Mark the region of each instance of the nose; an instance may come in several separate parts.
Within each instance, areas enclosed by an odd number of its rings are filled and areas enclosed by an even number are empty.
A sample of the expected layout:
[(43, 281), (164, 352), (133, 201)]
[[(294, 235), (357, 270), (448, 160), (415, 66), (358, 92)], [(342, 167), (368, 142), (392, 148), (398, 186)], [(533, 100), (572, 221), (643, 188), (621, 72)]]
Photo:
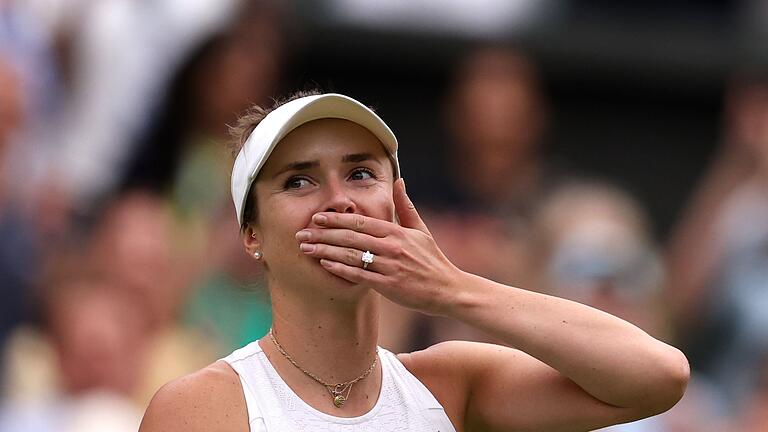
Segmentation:
[(344, 184), (338, 181), (329, 182), (329, 195), (325, 210), (326, 212), (355, 213), (356, 211), (356, 204), (351, 198)]

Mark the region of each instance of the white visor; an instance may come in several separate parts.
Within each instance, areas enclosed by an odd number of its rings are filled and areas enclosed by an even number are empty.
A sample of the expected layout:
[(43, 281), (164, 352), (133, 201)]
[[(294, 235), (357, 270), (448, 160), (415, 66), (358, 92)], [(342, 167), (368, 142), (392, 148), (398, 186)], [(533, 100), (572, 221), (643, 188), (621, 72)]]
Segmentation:
[(231, 179), (231, 190), (239, 225), (243, 225), (243, 213), (251, 185), (278, 143), (293, 130), (305, 123), (315, 120), (327, 118), (346, 119), (364, 127), (377, 137), (394, 163), (395, 179), (400, 176), (397, 155), (398, 144), (395, 136), (391, 130), (378, 115), (361, 103), (349, 97), (338, 94), (323, 94), (304, 97), (288, 102), (268, 114), (256, 127), (245, 142), (234, 163)]

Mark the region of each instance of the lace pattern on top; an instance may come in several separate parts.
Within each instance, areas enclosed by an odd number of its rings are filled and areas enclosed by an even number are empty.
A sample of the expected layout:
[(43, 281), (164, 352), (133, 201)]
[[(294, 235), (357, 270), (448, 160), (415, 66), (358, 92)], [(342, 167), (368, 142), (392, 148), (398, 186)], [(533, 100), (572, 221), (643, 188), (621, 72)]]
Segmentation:
[(384, 349), (379, 349), (382, 371), (382, 386), (378, 400), (370, 411), (358, 417), (344, 418), (326, 414), (312, 407), (298, 397), (282, 379), (269, 361), (257, 342), (253, 342), (223, 359), (239, 374), (247, 405), (251, 432), (285, 432), (289, 431), (308, 432), (406, 432), (456, 432), (443, 408), (426, 387), (401, 364), (394, 354)]

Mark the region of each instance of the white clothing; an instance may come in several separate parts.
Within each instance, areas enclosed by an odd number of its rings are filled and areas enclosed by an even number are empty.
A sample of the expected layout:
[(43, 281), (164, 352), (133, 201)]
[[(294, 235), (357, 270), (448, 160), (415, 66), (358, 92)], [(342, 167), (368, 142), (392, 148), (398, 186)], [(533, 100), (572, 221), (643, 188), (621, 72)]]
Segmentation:
[(71, 94), (63, 108), (59, 150), (50, 155), (50, 171), (59, 173), (64, 187), (71, 193), (77, 207), (87, 208), (114, 188), (125, 171), (134, 147), (146, 131), (153, 114), (174, 71), (192, 49), (209, 35), (225, 27), (235, 13), (241, 0), (100, 0), (91, 2), (77, 24), (73, 45), (73, 81)]
[(257, 342), (253, 342), (235, 351), (224, 359), (239, 375), (246, 401), (251, 432), (325, 431), (388, 432), (408, 431), (413, 432), (456, 432), (443, 408), (426, 387), (400, 363), (394, 354), (379, 347), (379, 356), (382, 369), (382, 385), (379, 397), (374, 407), (362, 416), (349, 418), (336, 417), (319, 411), (300, 399), (280, 377)]

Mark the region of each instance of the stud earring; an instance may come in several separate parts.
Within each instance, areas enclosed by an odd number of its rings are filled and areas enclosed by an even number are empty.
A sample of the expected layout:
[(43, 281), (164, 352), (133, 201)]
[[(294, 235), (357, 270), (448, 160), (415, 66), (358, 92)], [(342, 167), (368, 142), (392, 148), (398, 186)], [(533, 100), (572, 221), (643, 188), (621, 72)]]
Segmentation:
[(253, 255), (256, 260), (260, 260), (262, 257), (262, 253), (259, 251), (257, 251), (253, 253)]
[(255, 239), (256, 238), (256, 234), (254, 232), (253, 234), (252, 232), (251, 237)]

